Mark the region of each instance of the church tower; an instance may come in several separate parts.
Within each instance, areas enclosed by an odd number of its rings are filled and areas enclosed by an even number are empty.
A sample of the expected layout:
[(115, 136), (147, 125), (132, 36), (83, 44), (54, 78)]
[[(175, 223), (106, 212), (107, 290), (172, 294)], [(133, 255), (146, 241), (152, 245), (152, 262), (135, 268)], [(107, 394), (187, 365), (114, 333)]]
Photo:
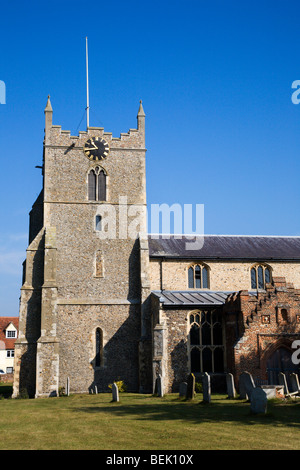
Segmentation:
[(15, 364), (14, 397), (24, 389), (33, 397), (57, 395), (60, 387), (64, 387), (69, 379), (71, 392), (85, 392), (97, 386), (98, 391), (108, 391), (108, 385), (117, 380), (123, 380), (129, 391), (139, 391), (146, 389), (139, 371), (144, 362), (140, 352), (148, 349), (140, 338), (146, 338), (142, 315), (148, 315), (143, 311), (142, 300), (148, 296), (145, 274), (141, 266), (147, 257), (147, 242), (141, 234), (146, 233), (145, 116), (141, 101), (137, 117), (137, 129), (131, 129), (117, 138), (100, 127), (89, 127), (76, 137), (52, 122), (53, 110), (48, 96), (45, 112), (45, 128), (43, 166), (43, 188), (30, 213), (29, 245), (24, 266), (23, 284), (21, 290), (19, 338), (15, 346)]

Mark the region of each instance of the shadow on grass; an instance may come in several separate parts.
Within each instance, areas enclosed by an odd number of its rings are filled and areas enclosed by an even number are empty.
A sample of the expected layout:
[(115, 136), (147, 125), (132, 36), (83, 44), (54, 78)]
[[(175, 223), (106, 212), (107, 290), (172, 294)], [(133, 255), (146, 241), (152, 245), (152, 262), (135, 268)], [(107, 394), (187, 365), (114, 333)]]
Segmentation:
[(99, 403), (99, 406), (88, 406), (84, 408), (76, 409), (76, 411), (81, 411), (87, 413), (97, 413), (102, 414), (109, 413), (116, 416), (130, 418), (140, 420), (151, 420), (156, 421), (171, 420), (181, 420), (187, 423), (196, 424), (208, 422), (233, 422), (246, 425), (265, 424), (269, 424), (273, 426), (286, 426), (294, 428), (300, 428), (300, 403), (285, 403), (273, 401), (268, 401), (268, 409), (266, 415), (253, 415), (250, 411), (250, 403), (242, 400), (232, 400), (220, 399), (214, 400), (210, 403), (205, 403), (202, 401), (187, 401), (183, 399), (166, 397), (162, 398), (146, 398), (143, 395), (135, 397), (131, 400), (127, 396), (124, 400), (120, 396), (120, 402), (111, 403), (108, 407), (107, 403)]

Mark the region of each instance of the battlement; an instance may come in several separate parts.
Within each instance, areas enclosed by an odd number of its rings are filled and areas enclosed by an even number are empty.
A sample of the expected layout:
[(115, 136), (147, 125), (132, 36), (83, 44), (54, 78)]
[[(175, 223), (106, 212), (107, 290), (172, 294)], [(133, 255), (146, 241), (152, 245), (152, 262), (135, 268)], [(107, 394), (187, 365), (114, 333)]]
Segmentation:
[(114, 137), (111, 132), (105, 132), (103, 127), (89, 127), (87, 131), (79, 131), (78, 136), (72, 135), (70, 130), (63, 130), (60, 125), (52, 125), (49, 130), (49, 138), (47, 141), (46, 145), (57, 147), (65, 147), (69, 148), (71, 145), (75, 148), (82, 149), (85, 141), (90, 137), (103, 137), (108, 143), (111, 148), (124, 148), (128, 147), (133, 148), (144, 148), (144, 135), (139, 129), (131, 129), (126, 133), (121, 133), (119, 137)]
[(131, 128), (125, 133), (120, 133), (120, 137), (114, 137), (111, 132), (105, 132), (104, 127), (90, 127), (90, 125), (86, 131), (79, 131), (78, 136), (71, 135), (71, 131), (67, 130), (63, 130), (61, 125), (56, 125), (52, 124), (52, 118), (53, 112), (49, 96), (46, 108), (45, 109), (45, 137), (44, 144), (48, 147), (62, 147), (76, 149), (82, 149), (85, 142), (89, 137), (100, 137), (105, 138), (111, 148), (117, 149), (119, 148), (126, 149), (127, 147), (131, 149), (145, 149), (145, 114), (142, 106), (142, 102), (140, 100), (140, 106), (137, 117), (137, 128)]

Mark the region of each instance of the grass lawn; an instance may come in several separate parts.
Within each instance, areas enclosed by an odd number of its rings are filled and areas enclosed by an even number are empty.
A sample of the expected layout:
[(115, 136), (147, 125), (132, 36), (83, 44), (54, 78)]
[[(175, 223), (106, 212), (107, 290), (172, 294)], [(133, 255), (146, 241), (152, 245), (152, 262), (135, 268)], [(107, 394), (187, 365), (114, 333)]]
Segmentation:
[(271, 449), (282, 450), (299, 450), (300, 403), (296, 402), (268, 401), (268, 414), (261, 416), (250, 415), (250, 405), (244, 400), (229, 400), (223, 395), (213, 395), (211, 404), (202, 404), (202, 395), (198, 394), (194, 401), (186, 401), (173, 394), (160, 398), (147, 395), (124, 393), (120, 394), (120, 402), (116, 403), (111, 402), (111, 393), (94, 395), (72, 395), (68, 397), (34, 399), (0, 399), (0, 450), (161, 450), (267, 450)]

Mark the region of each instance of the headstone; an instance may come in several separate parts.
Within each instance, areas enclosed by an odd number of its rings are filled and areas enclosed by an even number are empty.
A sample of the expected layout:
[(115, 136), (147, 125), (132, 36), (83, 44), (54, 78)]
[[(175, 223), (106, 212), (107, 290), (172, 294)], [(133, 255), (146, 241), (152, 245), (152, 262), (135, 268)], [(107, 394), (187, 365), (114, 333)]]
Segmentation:
[(291, 373), (290, 376), (291, 388), (291, 392), (300, 392), (299, 379), (297, 374), (295, 373)]
[(186, 397), (186, 399), (194, 399), (195, 393), (195, 377), (193, 373), (189, 374), (187, 382)]
[(179, 391), (179, 396), (186, 396), (187, 390), (187, 384), (188, 383), (184, 382), (180, 384)]
[(208, 373), (206, 372), (205, 372), (202, 380), (203, 392), (203, 401), (207, 403), (210, 403), (211, 401), (211, 388), (210, 377)]
[(251, 393), (250, 406), (251, 413), (258, 414), (265, 414), (267, 411), (267, 395), (263, 389), (259, 387), (253, 389)]
[(226, 376), (227, 390), (228, 398), (235, 398), (236, 394), (234, 382), (234, 378), (232, 374), (230, 373), (229, 372)]
[(245, 371), (240, 375), (239, 380), (239, 390), (240, 398), (244, 399), (248, 399), (251, 400), (251, 394), (255, 387), (254, 381), (251, 374), (249, 372)]
[(278, 376), (279, 384), (284, 386), (284, 392), (286, 395), (289, 394), (289, 391), (286, 378), (285, 374), (283, 372), (279, 372)]
[(69, 396), (70, 390), (70, 381), (69, 377), (67, 377), (66, 388), (66, 395)]
[(112, 401), (120, 402), (119, 401), (119, 391), (117, 386), (116, 383), (113, 383), (112, 386)]
[(156, 379), (155, 386), (155, 394), (160, 397), (163, 397), (163, 389), (162, 376), (159, 374)]
[(267, 397), (267, 399), (279, 398), (284, 397), (284, 386), (274, 385), (261, 385), (260, 388), (266, 393)]

